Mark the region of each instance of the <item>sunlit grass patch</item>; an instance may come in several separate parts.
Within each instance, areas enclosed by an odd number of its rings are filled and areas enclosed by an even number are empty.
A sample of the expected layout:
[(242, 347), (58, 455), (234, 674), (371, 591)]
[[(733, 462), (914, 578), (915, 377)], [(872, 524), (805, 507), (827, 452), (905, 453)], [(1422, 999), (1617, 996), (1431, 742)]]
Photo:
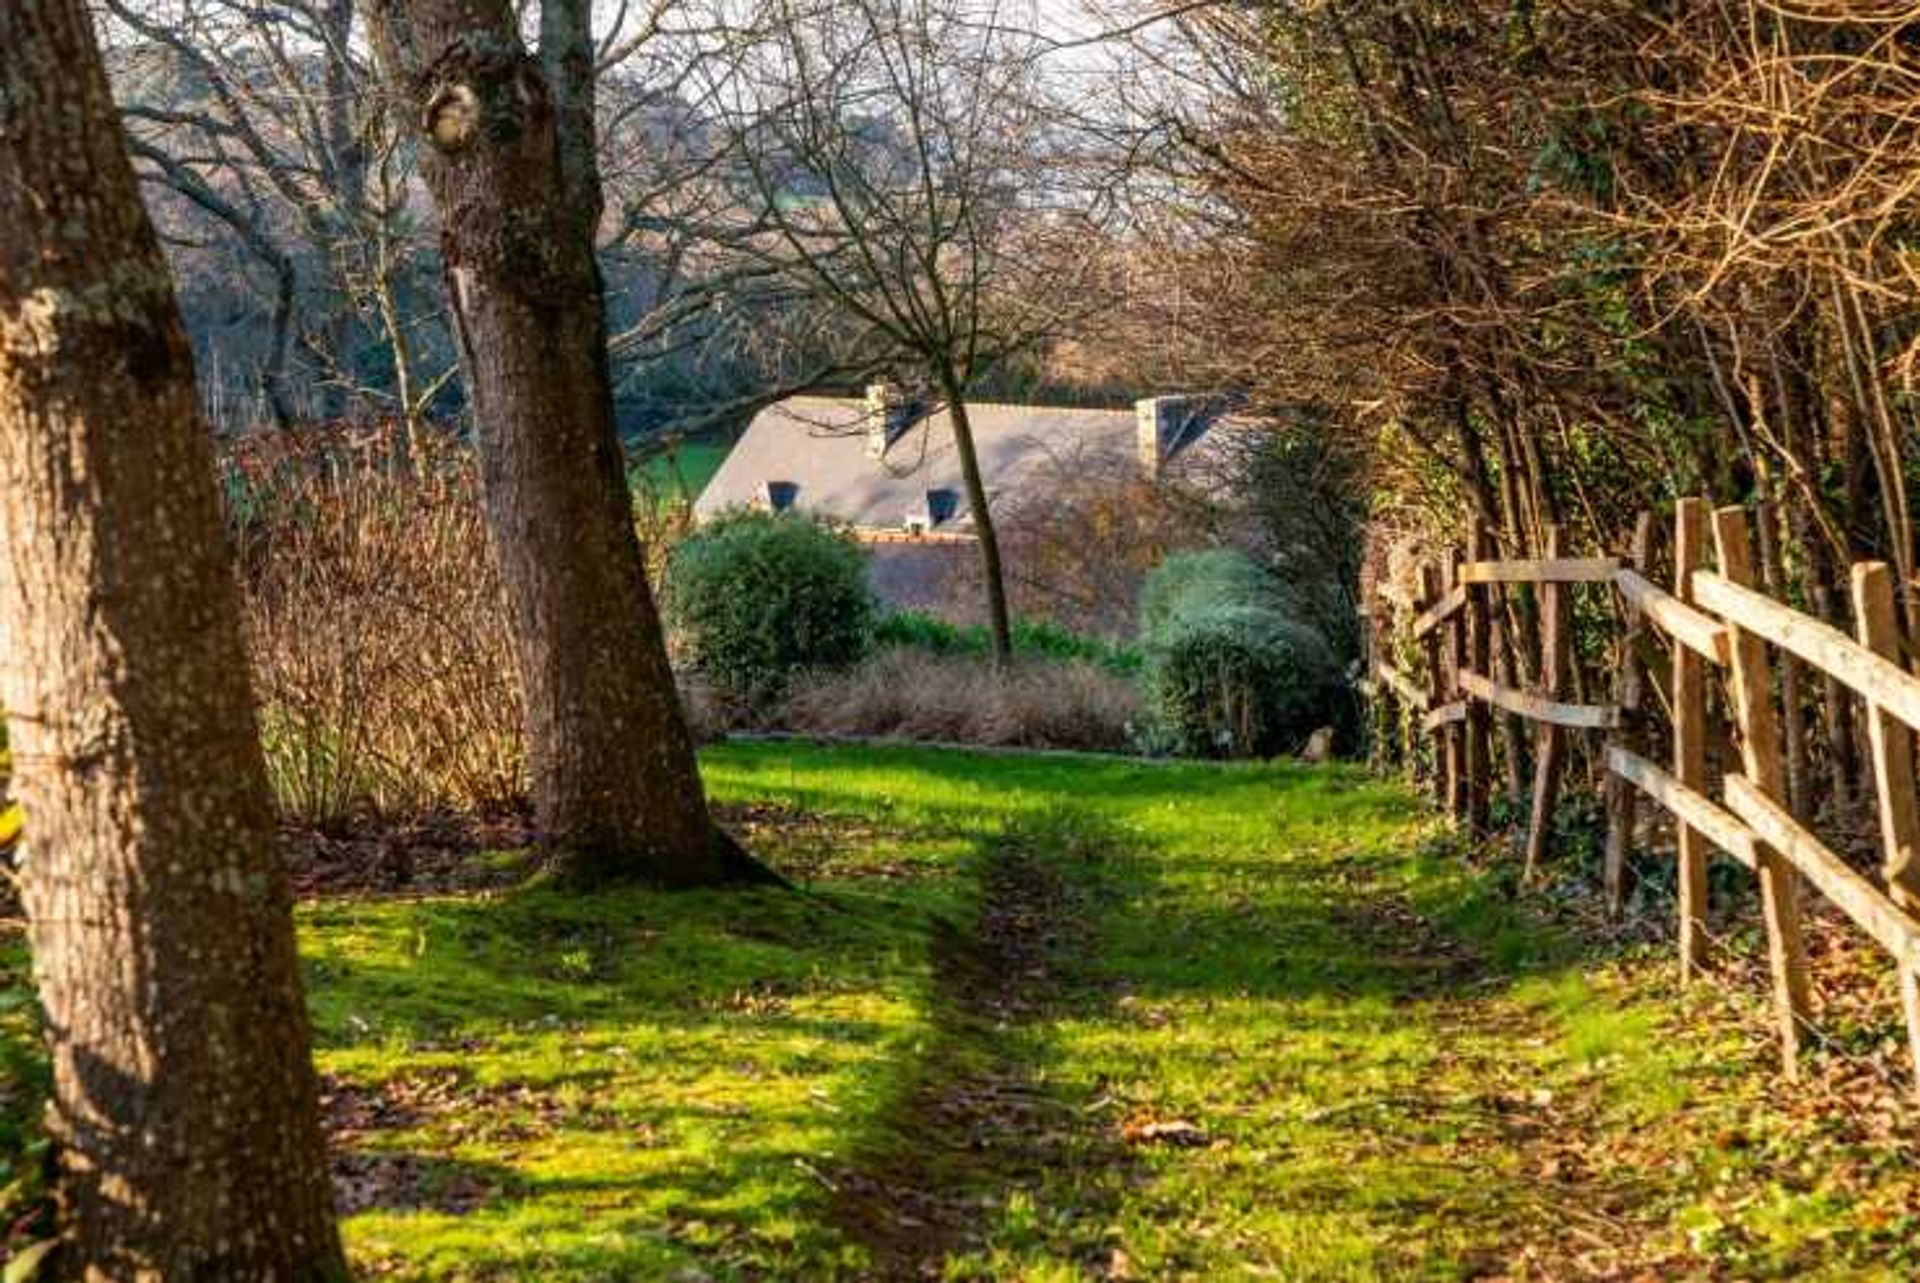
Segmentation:
[(818, 1188), (813, 1166), (845, 1145), (920, 1026), (926, 971), (922, 909), (893, 903), (883, 915), (859, 898), (724, 893), (668, 895), (630, 890), (580, 897), (537, 887), (485, 900), (319, 905), (302, 913), (320, 1065), (338, 1098), (398, 1101), (345, 1139), (349, 1163), (364, 1157), (369, 1186), (346, 1228), (356, 1258), (416, 1278), (637, 1278), (680, 1261), (778, 1270), (838, 1253), (805, 1212)]

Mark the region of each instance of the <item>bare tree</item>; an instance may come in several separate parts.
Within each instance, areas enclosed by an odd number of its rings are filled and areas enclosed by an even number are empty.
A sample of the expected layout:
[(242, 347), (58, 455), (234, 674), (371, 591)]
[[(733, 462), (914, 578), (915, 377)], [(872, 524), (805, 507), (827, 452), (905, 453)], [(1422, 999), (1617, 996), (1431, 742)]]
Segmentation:
[(455, 366), (441, 331), (445, 327), (419, 282), (425, 246), (416, 212), (410, 148), (375, 84), (355, 0), (295, 0), (264, 16), (258, 6), (238, 0), (103, 0), (122, 106), (136, 162), (182, 259), (189, 247), (218, 255), (206, 232), (225, 233), (243, 268), (265, 276), (271, 334), (260, 357), (262, 391), (273, 418), (282, 425), (368, 403), (400, 420), (403, 456)]
[[(110, 63), (138, 165), (179, 278), (192, 334), (210, 356), (202, 370), (210, 404), (225, 428), (367, 413), (398, 422), (397, 453), (404, 464), (427, 418), (458, 403), (457, 358), (437, 278), (434, 215), (419, 178), (410, 103), (393, 99), (373, 70), (360, 0), (301, 0), (266, 11), (246, 0), (100, 0)], [(841, 372), (840, 331), (765, 267), (701, 252), (696, 228), (738, 194), (717, 180), (725, 134), (710, 127), (717, 81), (703, 72), (738, 33), (726, 7), (663, 1), (603, 7), (570, 72), (580, 122), (596, 150), (609, 211), (593, 230), (607, 284), (616, 397), (624, 431), (664, 436), (731, 423), (773, 397)], [(557, 36), (571, 8), (522, 5), (523, 30)]]
[(191, 358), (160, 247), (141, 203), (85, 8), (79, 0), (0, 7), (0, 519), (0, 664), (17, 787), (34, 827), (20, 876), (54, 1073), (51, 1121), (65, 1234), (58, 1270), (70, 1278), (334, 1279), (345, 1275), (321, 1133), (291, 906), (239, 634), (238, 609)]
[(981, 469), (969, 414), (969, 389), (1004, 361), (1039, 344), (1089, 305), (1100, 277), (1084, 247), (1092, 242), (1100, 205), (1085, 196), (1060, 113), (1040, 84), (1048, 42), (1009, 19), (994, 0), (838, 0), (817, 4), (772, 0), (760, 13), (758, 37), (738, 45), (728, 116), (740, 184), (750, 196), (750, 222), (730, 230), (729, 245), (837, 309), (862, 334), (871, 363), (922, 380), (947, 408), (979, 549), (996, 658), (1011, 658), (1010, 619), (991, 495)]

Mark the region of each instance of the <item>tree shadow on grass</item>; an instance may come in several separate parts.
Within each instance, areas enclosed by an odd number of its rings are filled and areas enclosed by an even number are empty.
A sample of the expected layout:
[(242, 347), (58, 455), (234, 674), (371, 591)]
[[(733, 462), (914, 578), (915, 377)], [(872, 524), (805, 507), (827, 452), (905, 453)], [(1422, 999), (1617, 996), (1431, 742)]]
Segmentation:
[[(850, 1156), (831, 1173), (827, 1215), (869, 1258), (862, 1277), (896, 1279), (994, 1277), (984, 1254), (1014, 1218), (1045, 1239), (1048, 1224), (1107, 1223), (1118, 1205), (1118, 1181), (1131, 1159), (1112, 1131), (1088, 1109), (1085, 1086), (1060, 1077), (1045, 1035), (1049, 1021), (1093, 1017), (1112, 1000), (1091, 953), (1110, 894), (1098, 871), (1121, 837), (1082, 812), (1060, 812), (1044, 823), (1018, 825), (981, 841), (979, 905), (969, 928), (942, 922), (934, 930), (931, 1029), (917, 1057)], [(1054, 1261), (1073, 1261), (1085, 1272), (1105, 1272), (1107, 1246), (1069, 1233), (1041, 1247)], [(1072, 1190), (1071, 1208), (1036, 1207), (1033, 1203)]]
[(905, 1042), (921, 1030), (928, 924), (956, 893), (917, 882), (908, 897), (770, 892), (671, 895), (627, 890), (580, 896), (538, 886), (486, 899), (313, 905), (302, 912), (317, 1044), (337, 1103), (336, 1144), (374, 1168), (348, 1178), (406, 1183), (419, 1174), (476, 1201), (453, 1211), (426, 1197), (350, 1201), (349, 1238), (360, 1260), (413, 1278), (648, 1278), (697, 1264), (726, 1276), (817, 1277), (836, 1247), (803, 1210), (818, 1185), (808, 1166), (846, 1143)]
[[(1147, 1247), (1149, 1276), (1208, 1275), (1260, 1265), (1280, 1277), (1396, 1277), (1411, 1273), (1471, 1274), (1519, 1259), (1545, 1263), (1548, 1278), (1570, 1267), (1567, 1252), (1625, 1245), (1661, 1216), (1658, 1180), (1588, 1161), (1583, 1149), (1623, 1125), (1609, 1103), (1610, 1081), (1575, 1062), (1626, 1054), (1644, 1075), (1665, 1070), (1640, 1013), (1621, 1015), (1581, 977), (1620, 955), (1624, 941), (1554, 923), (1501, 867), (1476, 867), (1448, 840), (1408, 850), (1424, 814), (1414, 800), (1344, 769), (1218, 768), (906, 754), (822, 754), (800, 748), (784, 772), (769, 753), (746, 755), (757, 785), (808, 808), (857, 811), (885, 797), (897, 822), (952, 826), (990, 844), (996, 823), (1029, 824), (1063, 808), (1099, 815), (1124, 836), (1100, 872), (1111, 899), (1087, 919), (1112, 984), (1091, 1002), (1058, 1004), (1047, 1017), (982, 1022), (964, 962), (942, 966), (933, 1038), (843, 1182), (835, 1216), (873, 1251), (877, 1277), (916, 1277), (958, 1257), (958, 1272), (994, 1273), (976, 1245), (1003, 1246), (1016, 1199), (1030, 1221), (1079, 1198), (1092, 1222), (1117, 1220)], [(1099, 1134), (1069, 1116), (1042, 1162), (986, 1149), (947, 1156), (953, 1133), (979, 1132), (976, 1056), (1021, 1088), (1056, 1075), (1110, 1076), (1120, 1109), (1173, 1110), (1213, 1140), (1188, 1154), (1134, 1152), (1134, 1171), (1100, 1180)], [(1059, 1252), (1038, 1244), (1025, 1260), (1086, 1262), (1086, 1238)], [(1209, 1226), (1207, 1207), (1258, 1206), (1256, 1231), (1240, 1210)], [(1059, 1040), (1059, 1066), (1046, 1027), (1055, 1016), (1080, 1027)], [(1207, 1247), (1207, 1238), (1244, 1245), (1248, 1260)]]
[(436, 1155), (345, 1148), (335, 1139), (331, 1161), (337, 1213), (346, 1217), (370, 1211), (431, 1211), (461, 1216), (504, 1199), (525, 1195), (525, 1180), (511, 1167), (495, 1163), (463, 1162)]

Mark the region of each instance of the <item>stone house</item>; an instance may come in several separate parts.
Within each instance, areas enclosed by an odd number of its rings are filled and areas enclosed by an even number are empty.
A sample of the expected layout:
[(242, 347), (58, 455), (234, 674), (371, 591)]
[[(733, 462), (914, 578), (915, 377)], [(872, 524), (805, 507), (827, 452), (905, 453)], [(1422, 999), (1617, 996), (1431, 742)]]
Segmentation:
[[(809, 513), (847, 526), (870, 547), (875, 591), (885, 605), (964, 616), (972, 603), (954, 601), (955, 573), (972, 568), (976, 538), (947, 410), (942, 405), (923, 406), (890, 385), (874, 385), (864, 398), (799, 396), (769, 406), (754, 418), (695, 504), (696, 520), (741, 507)], [(1192, 481), (1220, 462), (1220, 445), (1233, 431), (1217, 397), (1165, 396), (1141, 400), (1131, 409), (1094, 409), (980, 402), (968, 406), (981, 473), (997, 518), (1010, 507), (1042, 501), (1065, 478), (1112, 477), (1115, 484), (1180, 475)]]

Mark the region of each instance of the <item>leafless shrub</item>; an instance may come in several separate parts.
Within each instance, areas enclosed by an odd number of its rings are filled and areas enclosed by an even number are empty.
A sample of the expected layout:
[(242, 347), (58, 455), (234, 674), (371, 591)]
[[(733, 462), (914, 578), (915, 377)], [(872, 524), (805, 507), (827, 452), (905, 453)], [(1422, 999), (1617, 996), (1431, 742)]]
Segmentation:
[(395, 818), (443, 808), (496, 810), (519, 803), (525, 790), (521, 701), (471, 468), (451, 453), (417, 479), (395, 475), (377, 450), (345, 450), (337, 437), (255, 447), (232, 462), (230, 492), (240, 542), (245, 609), (263, 734), (272, 780), (289, 819), (332, 828), (356, 818)]
[[(1147, 574), (1173, 552), (1211, 545), (1224, 525), (1224, 511), (1201, 487), (1173, 477), (1156, 483), (1141, 476), (1137, 461), (1064, 457), (1047, 464), (1038, 482), (1007, 497), (999, 523), (1008, 560), (1009, 590), (1018, 617), (1049, 621), (1083, 634), (1128, 638), (1135, 630), (1139, 589)], [(957, 596), (979, 592), (977, 582), (966, 582), (966, 567)]]
[(1007, 747), (1124, 751), (1133, 746), (1142, 715), (1140, 696), (1134, 682), (1090, 663), (1027, 659), (1016, 661), (1007, 674), (997, 675), (987, 658), (968, 656), (937, 656), (909, 648), (892, 648), (847, 672), (821, 675), (799, 683), (789, 698), (788, 721), (791, 729), (814, 734), (871, 736)]

